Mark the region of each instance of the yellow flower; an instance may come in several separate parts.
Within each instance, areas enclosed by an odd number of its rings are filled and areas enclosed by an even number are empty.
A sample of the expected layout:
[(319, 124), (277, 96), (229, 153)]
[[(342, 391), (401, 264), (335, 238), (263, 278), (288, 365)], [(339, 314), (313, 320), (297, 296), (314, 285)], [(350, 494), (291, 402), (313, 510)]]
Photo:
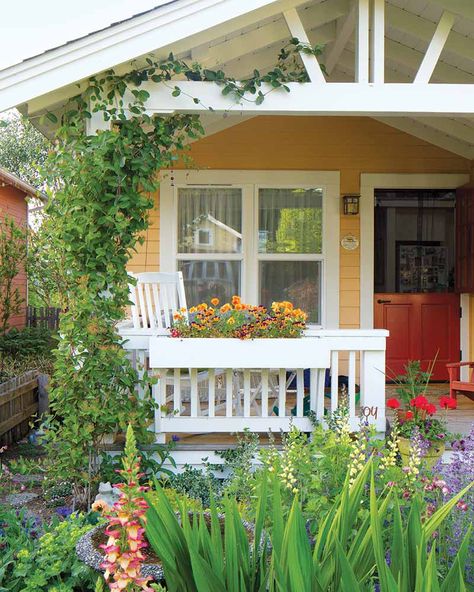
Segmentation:
[(195, 307), (191, 307), (189, 310), (190, 313), (194, 313), (197, 312), (197, 308)]
[(232, 317), (231, 317), (227, 320), (227, 324), (231, 325), (235, 324), (235, 319)]
[(225, 313), (232, 309), (231, 308), (230, 304), (226, 303), (220, 308), (220, 312), (223, 313)]

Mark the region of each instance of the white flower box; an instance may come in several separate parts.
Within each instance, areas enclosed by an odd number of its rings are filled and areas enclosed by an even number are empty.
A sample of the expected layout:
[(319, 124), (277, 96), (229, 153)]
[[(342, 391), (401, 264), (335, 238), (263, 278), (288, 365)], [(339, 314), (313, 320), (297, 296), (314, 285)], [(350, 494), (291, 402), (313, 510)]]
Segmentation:
[(235, 338), (178, 338), (150, 337), (150, 367), (155, 368), (213, 368), (266, 369), (281, 368), (293, 369), (300, 368), (328, 368), (330, 364), (330, 351), (326, 340), (316, 337), (278, 338), (243, 340)]

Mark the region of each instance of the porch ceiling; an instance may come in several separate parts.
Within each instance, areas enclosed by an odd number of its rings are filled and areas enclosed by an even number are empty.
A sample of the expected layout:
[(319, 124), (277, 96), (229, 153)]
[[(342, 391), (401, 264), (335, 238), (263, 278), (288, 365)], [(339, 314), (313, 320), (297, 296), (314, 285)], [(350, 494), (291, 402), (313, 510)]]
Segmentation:
[[(87, 78), (101, 69), (113, 66), (125, 72), (133, 58), (136, 64), (152, 47), (142, 54), (130, 30), (142, 31), (141, 35), (154, 33), (154, 45), (157, 38), (163, 39), (162, 47), (153, 47), (155, 56), (165, 56), (170, 51), (185, 59), (198, 61), (208, 67), (220, 67), (238, 79), (246, 78), (255, 68), (264, 71), (272, 67), (279, 49), (291, 36), (284, 12), (295, 7), (310, 42), (325, 44), (325, 50), (320, 62), (328, 67), (327, 83), (355, 82), (357, 55), (357, 0), (177, 0), (168, 4), (56, 49), (0, 72), (0, 109), (17, 105), (35, 121), (46, 110), (60, 110), (68, 96), (77, 93), (77, 81), (85, 87)], [(474, 85), (474, 2), (467, 0), (382, 0), (379, 5), (385, 5), (384, 78), (387, 83), (410, 83), (414, 81), (431, 43), (441, 19), (454, 19), (429, 79), (431, 83), (466, 85), (466, 91)], [(462, 117), (403, 116), (391, 117), (375, 115), (379, 120), (468, 158), (474, 159), (474, 106), (471, 113), (463, 113)], [(238, 115), (226, 118), (219, 114), (205, 116), (209, 134), (242, 121)], [(27, 74), (35, 74), (38, 83), (29, 89), (25, 86)], [(73, 56), (77, 72), (81, 72), (82, 81), (70, 77), (74, 71)], [(174, 32), (175, 23), (169, 20), (180, 16), (179, 31)], [(128, 40), (121, 41), (128, 30)], [(166, 29), (167, 35), (157, 34)]]

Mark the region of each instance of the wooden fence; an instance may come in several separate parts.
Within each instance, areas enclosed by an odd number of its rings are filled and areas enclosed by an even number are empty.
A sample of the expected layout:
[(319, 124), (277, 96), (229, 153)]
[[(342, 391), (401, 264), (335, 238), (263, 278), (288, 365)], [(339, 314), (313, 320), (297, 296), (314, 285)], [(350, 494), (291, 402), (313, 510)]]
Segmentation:
[(29, 424), (33, 415), (38, 413), (39, 409), (38, 380), (38, 374), (37, 370), (32, 370), (9, 380), (0, 385), (0, 445), (9, 444), (18, 440), (25, 436), (30, 430)]
[(38, 327), (47, 328), (51, 330), (56, 330), (59, 326), (59, 317), (61, 309), (52, 307), (36, 307), (28, 306), (27, 311), (27, 325), (30, 327)]

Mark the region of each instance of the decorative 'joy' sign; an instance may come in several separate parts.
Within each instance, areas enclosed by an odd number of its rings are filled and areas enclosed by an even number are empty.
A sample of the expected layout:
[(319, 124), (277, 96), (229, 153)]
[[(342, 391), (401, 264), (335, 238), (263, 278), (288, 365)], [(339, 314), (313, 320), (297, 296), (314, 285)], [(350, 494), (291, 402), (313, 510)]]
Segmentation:
[(366, 418), (373, 417), (375, 418), (373, 419), (377, 419), (378, 411), (378, 407), (376, 406), (372, 407), (366, 406), (362, 407), (361, 408), (361, 415)]

